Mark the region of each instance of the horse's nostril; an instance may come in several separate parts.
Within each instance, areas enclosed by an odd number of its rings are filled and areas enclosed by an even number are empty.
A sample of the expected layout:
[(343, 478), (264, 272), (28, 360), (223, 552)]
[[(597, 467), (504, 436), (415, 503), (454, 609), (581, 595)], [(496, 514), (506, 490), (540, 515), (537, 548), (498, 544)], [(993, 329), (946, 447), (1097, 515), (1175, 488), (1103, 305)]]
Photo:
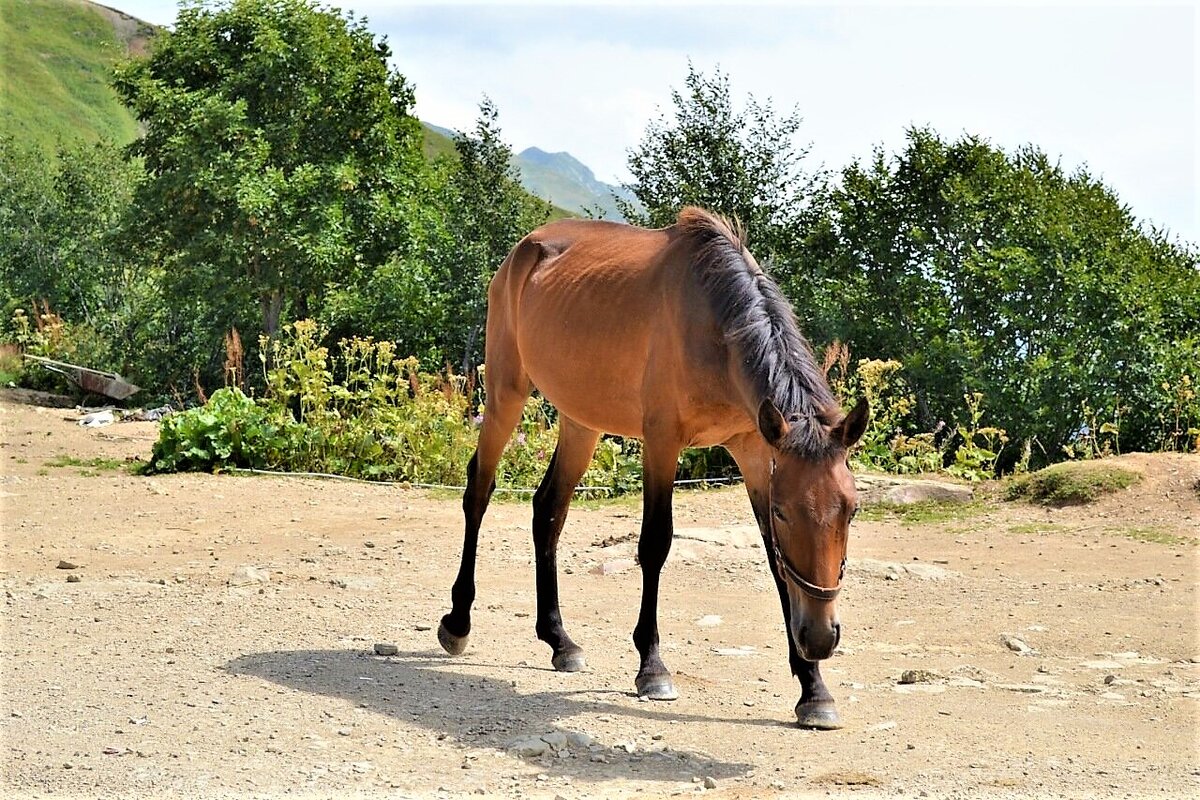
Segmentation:
[(833, 623), (832, 627), (833, 633), (834, 647), (836, 648), (840, 641), (840, 637), (841, 631), (840, 623)]

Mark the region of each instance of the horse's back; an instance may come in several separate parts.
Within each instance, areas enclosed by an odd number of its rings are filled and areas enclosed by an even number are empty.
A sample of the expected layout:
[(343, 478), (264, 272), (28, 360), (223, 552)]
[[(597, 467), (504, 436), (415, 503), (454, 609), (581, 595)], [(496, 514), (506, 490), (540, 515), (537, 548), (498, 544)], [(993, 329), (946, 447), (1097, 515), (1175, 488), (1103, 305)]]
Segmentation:
[(623, 435), (641, 436), (642, 414), (642, 384), (656, 321), (661, 321), (664, 310), (663, 282), (675, 233), (672, 228), (651, 230), (603, 221), (564, 220), (546, 224), (526, 236), (509, 255), (493, 281), (489, 297), (488, 344), (489, 372), (493, 359), (506, 364), (516, 356), (531, 381), (562, 413), (589, 427)]

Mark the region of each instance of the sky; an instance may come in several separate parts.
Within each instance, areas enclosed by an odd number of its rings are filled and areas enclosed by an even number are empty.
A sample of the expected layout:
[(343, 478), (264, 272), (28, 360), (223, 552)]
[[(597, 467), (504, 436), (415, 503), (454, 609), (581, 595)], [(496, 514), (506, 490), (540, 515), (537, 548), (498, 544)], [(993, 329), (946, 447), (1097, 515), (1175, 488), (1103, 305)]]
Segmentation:
[[(797, 109), (803, 119), (795, 144), (810, 148), (805, 167), (836, 170), (879, 149), (895, 154), (911, 126), (930, 127), (946, 139), (975, 134), (1006, 150), (1033, 143), (1069, 171), (1082, 166), (1112, 188), (1138, 219), (1187, 242), (1200, 243), (1200, 107), (1197, 68), (1200, 13), (1192, 2), (1122, 4), (1010, 2), (1002, 5), (967, 2), (916, 5), (897, 2), (830, 4), (777, 1), (725, 6), (703, 0), (640, 2), (427, 3), (344, 0), (332, 4), (367, 20), (369, 29), (389, 41), (393, 66), (416, 87), (416, 116), (443, 127), (471, 130), (484, 95), (497, 105), (502, 136), (517, 152), (531, 145), (551, 152), (568, 151), (610, 184), (628, 180), (627, 152), (639, 144), (650, 122), (672, 114), (671, 90), (683, 90), (689, 62), (707, 76), (727, 74), (735, 103), (769, 100), (780, 116)], [(176, 16), (174, 1), (103, 0), (107, 4), (156, 24), (170, 25)]]

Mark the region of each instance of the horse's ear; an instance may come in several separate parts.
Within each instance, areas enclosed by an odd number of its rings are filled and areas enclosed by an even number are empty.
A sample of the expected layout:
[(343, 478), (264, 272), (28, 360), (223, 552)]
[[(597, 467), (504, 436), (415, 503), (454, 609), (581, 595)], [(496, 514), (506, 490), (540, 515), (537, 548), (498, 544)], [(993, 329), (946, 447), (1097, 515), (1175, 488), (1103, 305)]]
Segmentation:
[(782, 414), (769, 399), (764, 399), (760, 405), (758, 413), (758, 427), (761, 434), (768, 443), (774, 444), (782, 439), (788, 430), (788, 425)]
[(853, 409), (837, 424), (831, 432), (832, 438), (841, 442), (847, 449), (857, 443), (864, 433), (869, 420), (869, 409), (868, 402), (865, 397), (860, 399)]

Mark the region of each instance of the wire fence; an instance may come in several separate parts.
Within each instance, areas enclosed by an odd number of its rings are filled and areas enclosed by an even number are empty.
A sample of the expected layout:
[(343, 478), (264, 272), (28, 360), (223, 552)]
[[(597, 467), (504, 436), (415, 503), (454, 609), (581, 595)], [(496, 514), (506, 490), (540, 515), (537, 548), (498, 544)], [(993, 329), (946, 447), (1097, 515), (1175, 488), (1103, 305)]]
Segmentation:
[[(328, 473), (277, 471), (246, 468), (231, 468), (226, 471), (235, 474), (248, 474), (321, 479), (345, 481), (371, 485), (400, 486), (413, 488), (464, 491), (466, 486), (456, 485), (403, 481), (378, 481)], [(673, 486), (718, 485), (733, 485), (742, 481), (741, 476), (675, 480)], [(614, 487), (602, 486), (579, 486), (573, 491), (577, 494), (603, 492), (611, 494), (615, 491)], [(523, 488), (497, 487), (494, 492), (512, 494), (535, 494), (537, 488)]]

